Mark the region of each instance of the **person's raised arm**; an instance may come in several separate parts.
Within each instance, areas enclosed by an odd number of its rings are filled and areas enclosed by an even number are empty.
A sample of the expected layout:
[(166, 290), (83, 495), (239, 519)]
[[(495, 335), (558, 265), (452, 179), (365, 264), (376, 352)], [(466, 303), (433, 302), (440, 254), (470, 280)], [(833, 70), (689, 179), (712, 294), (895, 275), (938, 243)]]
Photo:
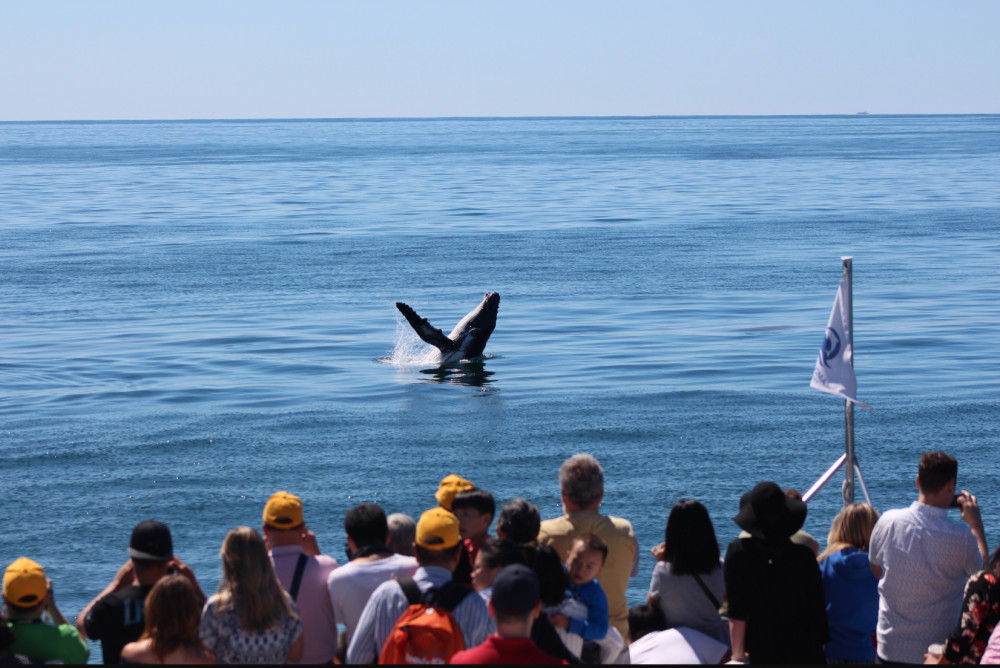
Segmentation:
[(103, 591), (87, 604), (77, 617), (76, 623), (76, 627), (81, 637), (85, 639), (88, 638), (85, 628), (86, 617), (97, 602), (108, 595), (124, 589), (135, 583), (136, 579), (132, 561), (130, 558), (117, 572), (111, 582), (107, 585)]
[(983, 568), (988, 568), (989, 553), (980, 512), (976, 497), (963, 489), (961, 493), (958, 497), (958, 502), (961, 507), (961, 515), (963, 520), (968, 524), (973, 535), (976, 538), (980, 554), (983, 561)]

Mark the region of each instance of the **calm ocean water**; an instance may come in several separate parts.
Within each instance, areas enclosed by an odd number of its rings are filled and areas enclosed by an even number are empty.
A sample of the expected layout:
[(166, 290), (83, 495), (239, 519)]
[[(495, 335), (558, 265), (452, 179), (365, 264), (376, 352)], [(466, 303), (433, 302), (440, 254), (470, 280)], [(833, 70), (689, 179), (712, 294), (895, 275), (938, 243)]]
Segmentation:
[[(437, 482), (447, 473), (461, 473), (504, 500), (525, 495), (551, 517), (559, 513), (558, 464), (574, 452), (592, 452), (606, 466), (606, 511), (633, 520), (644, 557), (629, 598), (643, 600), (668, 509), (679, 498), (696, 497), (709, 507), (722, 545), (735, 536), (739, 494), (766, 478), (805, 490), (843, 451), (843, 403), (808, 386), (841, 272), (840, 256), (854, 255), (855, 356), (860, 398), (874, 407), (856, 412), (857, 455), (878, 508), (910, 504), (917, 459), (925, 449), (943, 449), (960, 457), (960, 485), (979, 495), (992, 548), (1000, 538), (998, 475), (1000, 274), (1000, 116), (796, 117), (30, 123), (0, 123), (0, 430), (6, 510), (0, 540), (0, 561), (28, 555), (47, 566), (64, 613), (74, 616), (124, 562), (129, 531), (140, 520), (155, 516), (173, 527), (177, 554), (192, 565), (207, 589), (215, 588), (220, 540), (234, 525), (258, 525), (266, 496), (281, 488), (304, 496), (308, 523), (327, 553), (342, 556), (344, 511), (363, 500), (415, 515), (432, 505)], [(393, 306), (403, 300), (447, 332), (489, 289), (502, 294), (498, 324), (481, 366), (440, 370), (421, 360), (426, 350)], [(822, 539), (840, 503), (839, 476), (812, 501), (806, 529)]]

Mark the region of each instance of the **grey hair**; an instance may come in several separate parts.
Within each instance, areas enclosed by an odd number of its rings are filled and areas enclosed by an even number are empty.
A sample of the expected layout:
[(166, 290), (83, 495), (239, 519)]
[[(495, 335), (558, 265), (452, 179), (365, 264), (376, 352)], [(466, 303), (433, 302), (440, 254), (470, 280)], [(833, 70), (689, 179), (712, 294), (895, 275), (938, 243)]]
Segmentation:
[(411, 517), (402, 513), (393, 513), (387, 517), (387, 524), (390, 536), (387, 548), (397, 554), (408, 556), (413, 556), (413, 544), (415, 540), (416, 528), (415, 520)]
[(600, 464), (591, 454), (576, 454), (563, 462), (559, 470), (560, 486), (562, 493), (568, 500), (577, 505), (583, 507), (589, 506), (602, 498), (604, 489), (604, 473)]

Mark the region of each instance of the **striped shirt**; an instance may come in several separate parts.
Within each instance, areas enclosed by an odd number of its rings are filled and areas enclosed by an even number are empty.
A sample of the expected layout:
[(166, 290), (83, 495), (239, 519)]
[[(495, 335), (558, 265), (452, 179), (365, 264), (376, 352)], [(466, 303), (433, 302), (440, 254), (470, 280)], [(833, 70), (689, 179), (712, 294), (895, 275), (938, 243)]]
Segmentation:
[[(347, 652), (347, 664), (368, 664), (376, 661), (395, 623), (409, 606), (406, 596), (397, 581), (389, 581), (382, 584), (375, 590), (365, 606)], [(494, 631), (494, 623), (482, 598), (471, 591), (452, 613), (461, 630), (466, 649), (478, 646)], [(451, 573), (447, 568), (436, 566), (420, 566), (412, 577), (422, 592), (440, 587), (451, 580)]]

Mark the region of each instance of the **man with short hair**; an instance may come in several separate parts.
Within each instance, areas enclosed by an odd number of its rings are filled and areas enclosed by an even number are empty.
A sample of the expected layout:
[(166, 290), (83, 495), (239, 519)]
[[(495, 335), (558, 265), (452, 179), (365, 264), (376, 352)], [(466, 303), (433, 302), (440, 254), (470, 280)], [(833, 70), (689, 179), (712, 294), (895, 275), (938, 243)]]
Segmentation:
[(628, 637), (628, 608), (625, 594), (628, 586), (629, 578), (638, 574), (638, 545), (631, 523), (624, 519), (600, 514), (599, 510), (604, 494), (604, 476), (602, 467), (594, 457), (588, 454), (577, 454), (564, 461), (560, 468), (560, 486), (565, 514), (561, 517), (542, 521), (538, 537), (539, 543), (551, 546), (564, 561), (570, 551), (574, 537), (579, 534), (588, 533), (597, 535), (608, 544), (607, 562), (598, 580), (608, 600), (610, 622), (624, 638)]
[(495, 620), (496, 631), (480, 645), (461, 651), (452, 656), (449, 663), (456, 664), (501, 665), (511, 664), (558, 665), (567, 663), (540, 650), (531, 639), (531, 631), (534, 620), (541, 614), (541, 606), (538, 576), (529, 568), (521, 564), (512, 564), (501, 569), (494, 580), (492, 597), (489, 604), (489, 613)]
[[(78, 664), (86, 663), (89, 656), (89, 648), (73, 626), (69, 624), (55, 604), (52, 582), (46, 578), (45, 571), (41, 565), (25, 557), (21, 557), (8, 566), (3, 577), (2, 594), (10, 624), (17, 638), (7, 650), (13, 655), (21, 654), (39, 663), (55, 663)], [(43, 623), (42, 614), (47, 611), (56, 625)]]
[(189, 579), (204, 601), (205, 597), (191, 569), (174, 554), (170, 530), (166, 525), (155, 520), (146, 520), (135, 526), (132, 532), (128, 549), (130, 559), (118, 571), (107, 587), (78, 614), (76, 626), (82, 637), (101, 641), (104, 664), (120, 664), (120, 653), (124, 645), (138, 640), (144, 629), (143, 606), (146, 597), (156, 582), (172, 571)]
[[(916, 482), (919, 497), (909, 508), (888, 510), (879, 519), (872, 532), (869, 551), (871, 570), (879, 581), (879, 613), (877, 630), (878, 656), (883, 662), (922, 663), (929, 644), (943, 641), (955, 625), (961, 611), (964, 586), (968, 577), (982, 569), (988, 557), (988, 549), (976, 497), (964, 490), (955, 496), (958, 462), (944, 452), (927, 452), (921, 457)], [(961, 515), (968, 527), (947, 519), (946, 508), (961, 507)]]
[(306, 527), (301, 497), (279, 490), (268, 499), (263, 512), (263, 533), (269, 549), (269, 556), (281, 585), (289, 592), (298, 607), (303, 626), (304, 648), (298, 664), (329, 664), (335, 657), (337, 649), (336, 620), (331, 602), (326, 590), (327, 577), (338, 567), (334, 558), (321, 554), (314, 533)]
[(375, 504), (363, 503), (346, 512), (344, 523), (350, 557), (349, 562), (329, 574), (326, 585), (336, 619), (346, 627), (345, 644), (349, 645), (365, 605), (373, 592), (379, 585), (391, 579), (413, 576), (419, 566), (416, 558), (393, 553), (387, 546), (389, 532), (385, 512)]
[[(412, 577), (421, 592), (425, 593), (433, 588), (439, 590), (451, 581), (452, 573), (465, 549), (460, 536), (458, 519), (450, 511), (437, 507), (423, 513), (417, 524), (415, 546), (416, 558), (420, 565)], [(372, 663), (378, 658), (397, 620), (410, 605), (401, 585), (394, 580), (382, 584), (373, 592), (364, 609), (347, 652), (347, 662), (353, 664)], [(481, 597), (470, 591), (451, 612), (461, 630), (465, 647), (473, 647), (481, 643), (494, 628), (486, 605)]]

